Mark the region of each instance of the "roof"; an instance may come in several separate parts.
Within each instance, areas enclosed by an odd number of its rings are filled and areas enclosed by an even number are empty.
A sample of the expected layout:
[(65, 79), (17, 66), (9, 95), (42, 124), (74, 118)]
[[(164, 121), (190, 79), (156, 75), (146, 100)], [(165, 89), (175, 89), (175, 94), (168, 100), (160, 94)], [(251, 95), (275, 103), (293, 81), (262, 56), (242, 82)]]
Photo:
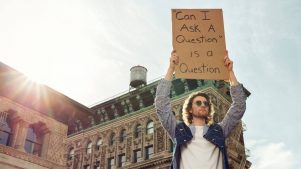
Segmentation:
[(75, 119), (81, 119), (83, 126), (89, 125), (89, 121), (88, 116), (93, 116), (92, 110), (85, 106), (63, 94), (45, 85), (39, 84), (33, 81), (28, 79), (25, 75), (16, 70), (1, 62), (0, 63), (0, 95), (20, 104), (29, 108), (35, 110), (64, 123), (69, 126), (77, 120)]

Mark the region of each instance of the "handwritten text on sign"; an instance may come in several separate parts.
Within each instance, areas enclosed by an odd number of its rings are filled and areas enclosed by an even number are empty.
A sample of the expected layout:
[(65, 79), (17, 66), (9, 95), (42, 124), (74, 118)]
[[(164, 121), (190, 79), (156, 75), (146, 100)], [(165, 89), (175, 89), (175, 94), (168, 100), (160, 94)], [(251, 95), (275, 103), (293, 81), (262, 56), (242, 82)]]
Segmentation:
[(176, 77), (180, 78), (193, 79), (212, 79), (216, 80), (221, 79), (228, 79), (229, 73), (223, 63), (223, 59), (226, 51), (224, 31), (222, 9), (173, 9), (172, 12), (173, 45), (176, 50), (180, 61), (179, 65), (176, 69)]

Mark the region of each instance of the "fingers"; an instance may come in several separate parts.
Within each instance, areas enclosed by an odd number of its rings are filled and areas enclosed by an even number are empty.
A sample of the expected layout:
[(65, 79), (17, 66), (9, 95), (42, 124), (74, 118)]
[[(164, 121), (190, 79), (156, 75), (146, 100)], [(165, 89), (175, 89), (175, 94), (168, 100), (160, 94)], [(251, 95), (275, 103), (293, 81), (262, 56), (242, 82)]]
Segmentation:
[(233, 66), (233, 61), (229, 59), (228, 52), (226, 49), (226, 53), (224, 59), (224, 64), (227, 68), (228, 70), (232, 70)]
[(228, 55), (228, 51), (227, 49), (224, 57), (224, 61), (225, 60), (228, 58), (229, 59)]
[(224, 65), (230, 70), (231, 69), (233, 65), (233, 61), (229, 60), (225, 62), (224, 61)]
[(174, 48), (171, 53), (171, 54), (176, 53), (176, 50)]
[(178, 65), (179, 61), (178, 56), (174, 55), (176, 56), (171, 56), (170, 60), (171, 62), (172, 63), (176, 65)]
[(224, 65), (228, 67), (230, 64), (234, 64), (233, 63), (232, 59), (231, 61), (228, 57), (224, 59)]
[(179, 58), (176, 52), (176, 50), (173, 50), (171, 53), (170, 62), (176, 65), (179, 63)]

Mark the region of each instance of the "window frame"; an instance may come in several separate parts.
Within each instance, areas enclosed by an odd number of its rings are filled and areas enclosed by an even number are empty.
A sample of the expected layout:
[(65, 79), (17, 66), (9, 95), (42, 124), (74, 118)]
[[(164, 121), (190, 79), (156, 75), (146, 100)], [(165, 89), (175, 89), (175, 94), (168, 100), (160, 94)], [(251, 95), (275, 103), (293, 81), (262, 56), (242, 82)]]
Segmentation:
[[(133, 163), (136, 163), (142, 161), (142, 150), (140, 149), (135, 149), (137, 150), (133, 150)], [(140, 152), (140, 156), (138, 159), (138, 152)]]
[[(73, 147), (69, 149), (68, 156), (68, 160), (74, 160), (75, 154), (75, 149)], [(72, 154), (72, 152), (73, 152), (73, 153)]]
[[(154, 134), (154, 122), (151, 120), (147, 123), (146, 128), (146, 134)], [(153, 126), (150, 126), (151, 125)]]
[[(107, 169), (115, 169), (115, 163), (114, 159), (115, 161), (114, 157), (110, 157), (109, 159), (108, 157), (108, 164)], [(112, 164), (112, 162), (113, 162), (113, 163)]]
[(114, 144), (116, 135), (113, 131), (113, 134), (112, 132), (109, 138), (109, 145), (112, 146)]
[(11, 129), (10, 125), (7, 120), (5, 122), (7, 123), (3, 125), (5, 126), (1, 126), (0, 129), (0, 144), (7, 146), (10, 146), (10, 141), (12, 137), (12, 127)]
[(92, 141), (90, 141), (87, 143), (86, 150), (86, 154), (92, 154)]
[(142, 130), (142, 125), (141, 124), (137, 124), (134, 129), (134, 138), (139, 138), (141, 136)]
[(100, 161), (96, 161), (94, 165), (94, 168), (92, 169), (100, 169)]
[[(151, 159), (153, 157), (154, 153), (154, 149), (153, 145), (152, 145), (145, 147), (145, 160)], [(150, 151), (149, 152), (150, 148), (152, 149), (152, 153), (149, 153)]]
[(98, 150), (100, 150), (101, 146), (103, 143), (103, 142), (102, 138), (98, 138), (98, 140), (97, 140), (95, 149)]
[[(123, 154), (119, 154), (118, 157), (118, 167), (124, 167), (126, 162), (126, 157), (124, 152)], [(123, 160), (124, 157), (124, 162)]]
[(27, 133), (24, 146), (25, 152), (29, 153), (30, 154), (41, 156), (42, 150), (42, 144), (43, 146), (42, 137), (42, 133), (39, 133), (35, 127), (33, 126), (29, 126), (27, 130)]
[(120, 133), (120, 139), (119, 140), (121, 144), (123, 142), (126, 141), (127, 137), (126, 129), (122, 129)]

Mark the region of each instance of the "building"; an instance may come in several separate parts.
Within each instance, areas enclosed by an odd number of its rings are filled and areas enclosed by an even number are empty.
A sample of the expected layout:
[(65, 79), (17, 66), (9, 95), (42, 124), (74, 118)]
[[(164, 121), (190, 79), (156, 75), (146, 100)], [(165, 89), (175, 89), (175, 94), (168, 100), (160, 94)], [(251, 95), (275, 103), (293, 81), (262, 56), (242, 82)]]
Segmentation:
[[(8, 78), (7, 70), (17, 72), (1, 63), (1, 85), (0, 92), (1, 100), (0, 104), (1, 116), (0, 120), (4, 118), (10, 129), (1, 126), (0, 167), (13, 168), (54, 168), (77, 169), (104, 169), (123, 168), (132, 169), (147, 168), (166, 169), (170, 167), (173, 145), (158, 120), (153, 104), (157, 85), (159, 81), (155, 81), (147, 85), (141, 85), (135, 89), (105, 101), (92, 107), (88, 108), (50, 88), (45, 86), (47, 93), (50, 94), (48, 102), (44, 100), (45, 95), (36, 95), (34, 91), (25, 91), (21, 94), (16, 96), (12, 91), (16, 91), (19, 87), (21, 83), (16, 82), (14, 87), (10, 85), (12, 80)], [(215, 109), (214, 117), (214, 121), (217, 122), (223, 118), (231, 103), (228, 84), (222, 81), (173, 79), (173, 87), (170, 95), (172, 99), (172, 107), (177, 119), (181, 121), (181, 109), (185, 98), (191, 93), (197, 91), (202, 91), (209, 94)], [(229, 160), (232, 169), (246, 169), (250, 168), (251, 164), (247, 159), (248, 154), (244, 146), (243, 131), (245, 130), (244, 124), (240, 122), (227, 140)], [(32, 144), (37, 145), (32, 147), (42, 147), (37, 149), (37, 153), (34, 153), (35, 148), (30, 151), (26, 151), (26, 141), (28, 140), (24, 133), (37, 133)], [(15, 123), (15, 115), (19, 115), (19, 121), (26, 121), (26, 124), (20, 123)], [(15, 128), (19, 128), (23, 135), (16, 138), (16, 132)], [(27, 93), (34, 94), (29, 100)], [(9, 138), (8, 141), (2, 141), (2, 138)], [(7, 87), (11, 90), (7, 95)], [(20, 165), (14, 164), (19, 160)], [(29, 167), (24, 166), (25, 162)]]
[[(46, 86), (35, 83), (31, 81), (19, 72), (0, 62), (0, 169), (18, 169), (22, 168), (31, 169), (44, 169), (48, 168), (59, 169), (65, 169), (66, 162), (64, 155), (67, 139), (68, 130), (71, 130), (75, 124), (73, 119), (76, 119), (89, 116), (92, 112), (86, 107), (50, 88)], [(88, 121), (82, 120), (83, 126), (87, 125)]]

